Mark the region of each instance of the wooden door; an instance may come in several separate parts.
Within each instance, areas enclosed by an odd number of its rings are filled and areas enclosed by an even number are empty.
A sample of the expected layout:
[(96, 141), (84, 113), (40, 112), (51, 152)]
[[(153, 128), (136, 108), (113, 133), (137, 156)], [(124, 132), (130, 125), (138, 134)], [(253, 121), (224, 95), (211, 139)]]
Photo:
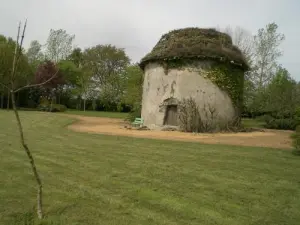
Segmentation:
[(177, 115), (177, 105), (168, 105), (166, 111), (165, 119), (164, 124), (165, 125), (169, 125), (176, 126), (178, 125), (177, 120), (178, 120)]

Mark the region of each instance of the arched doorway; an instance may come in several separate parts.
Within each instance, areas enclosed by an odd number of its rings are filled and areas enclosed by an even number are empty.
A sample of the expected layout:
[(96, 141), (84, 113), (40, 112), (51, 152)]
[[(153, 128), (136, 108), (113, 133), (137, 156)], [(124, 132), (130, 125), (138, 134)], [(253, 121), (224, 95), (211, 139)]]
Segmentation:
[(176, 126), (178, 126), (178, 100), (174, 98), (169, 98), (165, 100), (164, 100), (163, 104), (165, 107), (165, 113), (163, 125)]

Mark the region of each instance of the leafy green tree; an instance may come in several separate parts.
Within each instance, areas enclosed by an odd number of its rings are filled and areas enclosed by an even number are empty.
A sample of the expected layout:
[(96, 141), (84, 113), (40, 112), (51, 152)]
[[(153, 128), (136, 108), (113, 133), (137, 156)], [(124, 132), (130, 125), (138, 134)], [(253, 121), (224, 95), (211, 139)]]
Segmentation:
[[(11, 76), (13, 62), (15, 51), (16, 42), (10, 38), (6, 38), (6, 37), (0, 34), (0, 82), (2, 83), (1, 88), (1, 105), (3, 109), (3, 102), (4, 96), (6, 93), (7, 101), (7, 108), (9, 108), (10, 98), (10, 94), (4, 86), (4, 85), (9, 86), (14, 89), (15, 89), (23, 85), (25, 85), (31, 81), (33, 77), (33, 73), (29, 65), (27, 57), (25, 55), (21, 54), (18, 60), (18, 67), (13, 76)], [(19, 51), (24, 52), (24, 49), (20, 49)]]
[(40, 63), (44, 60), (44, 54), (42, 52), (42, 45), (36, 40), (35, 40), (30, 43), (30, 47), (28, 49), (26, 53), (27, 59), (28, 57), (28, 61), (32, 67), (33, 70), (35, 71)]
[(266, 96), (264, 105), (266, 111), (268, 111), (276, 113), (278, 117), (291, 117), (294, 113), (299, 102), (299, 97), (297, 91), (297, 82), (293, 79), (291, 77), (289, 73), (285, 68), (279, 67), (275, 75), (266, 88), (265, 93)]
[(83, 109), (85, 112), (86, 108), (86, 101), (90, 96), (91, 89), (95, 88), (92, 81), (92, 77), (93, 73), (89, 67), (89, 62), (84, 60), (84, 56), (82, 50), (79, 48), (75, 48), (72, 52), (69, 58), (76, 67), (79, 72), (74, 81), (75, 85), (75, 89), (73, 91), (79, 98), (80, 100), (79, 107), (81, 110), (81, 103), (83, 99)]
[(140, 117), (141, 111), (142, 96), (143, 88), (143, 72), (137, 64), (133, 64), (133, 65), (128, 66), (125, 71), (126, 75), (124, 76), (127, 77), (125, 85), (124, 98), (124, 100), (125, 104), (133, 106), (132, 107), (132, 108), (129, 119), (133, 119), (136, 117)]
[(142, 99), (143, 79), (143, 72), (138, 65), (134, 64), (129, 66), (128, 66), (125, 71), (127, 79), (126, 79), (124, 95), (124, 102), (127, 104), (133, 105), (136, 103), (140, 104)]
[(99, 96), (103, 101), (112, 103), (116, 104), (120, 104), (122, 97), (124, 93), (124, 83), (126, 79), (124, 71), (129, 64), (130, 60), (123, 49), (112, 45), (98, 45), (91, 48), (86, 49), (83, 54), (83, 60), (86, 67), (90, 69), (91, 73), (91, 79), (95, 85), (93, 88), (95, 92), (95, 90), (99, 90)]
[(64, 76), (66, 81), (66, 86), (61, 91), (69, 89), (73, 90), (71, 91), (72, 95), (75, 95), (80, 97), (80, 106), (81, 104), (81, 100), (83, 100), (83, 109), (85, 112), (86, 106), (86, 101), (88, 97), (88, 92), (90, 87), (91, 81), (91, 73), (88, 68), (84, 66), (85, 65), (81, 63), (75, 64), (74, 61), (67, 60), (59, 62), (59, 67), (61, 72)]
[[(251, 49), (250, 60), (248, 60), (251, 70), (245, 74), (244, 104), (246, 111), (255, 114), (260, 114), (265, 112), (270, 109), (265, 105), (268, 97), (266, 88), (271, 81), (275, 75), (278, 68), (278, 60), (282, 53), (279, 48), (280, 44), (284, 41), (285, 38), (283, 34), (277, 32), (279, 26), (275, 23), (268, 23), (265, 28), (259, 29), (257, 33), (253, 38), (253, 42), (251, 45)], [(247, 59), (247, 53), (246, 56)]]

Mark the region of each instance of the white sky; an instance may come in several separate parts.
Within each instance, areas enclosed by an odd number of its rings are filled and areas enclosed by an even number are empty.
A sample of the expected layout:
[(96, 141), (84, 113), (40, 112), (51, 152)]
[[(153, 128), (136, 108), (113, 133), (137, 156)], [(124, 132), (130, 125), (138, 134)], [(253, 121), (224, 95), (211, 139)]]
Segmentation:
[(43, 45), (48, 37), (50, 29), (64, 29), (70, 34), (75, 34), (75, 44), (82, 48), (88, 47), (98, 44), (113, 44), (119, 47), (123, 47), (134, 62), (139, 60), (154, 47), (162, 34), (174, 29), (194, 26), (199, 27), (213, 27), (240, 26), (255, 34), (259, 28), (265, 27), (266, 23), (275, 22), (279, 25), (279, 31), (287, 37), (281, 47), (285, 55), (280, 59), (280, 63), (287, 68), (293, 77), (300, 81), (300, 57), (296, 54), (300, 52), (300, 1), (294, 0), (197, 0), (81, 0), (0, 0), (0, 33), (9, 36), (15, 37), (17, 25), (20, 20), (28, 19), (28, 26), (25, 41), (25, 46), (29, 45), (30, 41), (37, 40)]

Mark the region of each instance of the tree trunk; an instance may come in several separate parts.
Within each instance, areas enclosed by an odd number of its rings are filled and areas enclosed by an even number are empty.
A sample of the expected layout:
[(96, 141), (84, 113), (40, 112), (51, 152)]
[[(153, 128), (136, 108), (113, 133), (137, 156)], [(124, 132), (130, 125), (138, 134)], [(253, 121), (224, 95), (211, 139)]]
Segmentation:
[(16, 105), (15, 97), (15, 93), (13, 91), (11, 94), (12, 101), (12, 105), (14, 113), (16, 118), (20, 136), (20, 140), (23, 147), (25, 151), (30, 162), (31, 167), (36, 181), (37, 183), (37, 190), (38, 188), (37, 195), (37, 214), (39, 219), (42, 219), (43, 217), (42, 204), (42, 183), (37, 170), (35, 164), (33, 157), (26, 143), (25, 142), (24, 136), (23, 129), (19, 115)]
[(10, 92), (8, 89), (7, 100), (7, 110), (9, 110), (10, 104)]
[(86, 99), (84, 99), (83, 102), (83, 108), (85, 112), (86, 109)]

